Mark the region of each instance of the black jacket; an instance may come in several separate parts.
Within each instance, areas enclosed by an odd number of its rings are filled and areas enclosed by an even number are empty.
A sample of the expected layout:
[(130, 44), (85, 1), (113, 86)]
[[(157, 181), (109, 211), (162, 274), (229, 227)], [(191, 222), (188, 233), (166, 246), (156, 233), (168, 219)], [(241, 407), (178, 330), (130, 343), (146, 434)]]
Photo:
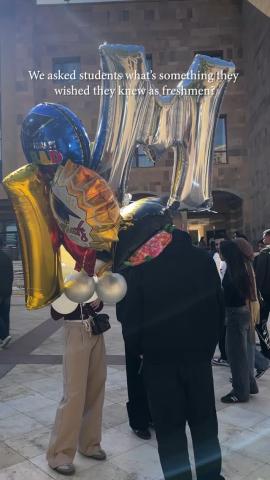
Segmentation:
[(13, 276), (13, 265), (11, 260), (7, 254), (0, 250), (0, 298), (5, 298), (11, 296), (12, 292)]
[(265, 247), (267, 248), (262, 249), (260, 253), (255, 257), (254, 262), (254, 267), (256, 279), (257, 287), (261, 294), (264, 299), (268, 302), (270, 302), (270, 246)]
[(130, 268), (125, 274), (128, 285), (127, 295), (117, 307), (117, 315), (122, 324), (123, 336), (129, 350), (133, 350), (137, 354), (143, 354), (148, 360), (156, 363), (180, 360), (190, 363), (208, 361), (212, 358), (224, 320), (224, 303), (220, 280), (215, 263), (206, 251), (192, 246), (189, 234), (176, 230), (173, 235), (173, 241), (160, 256), (150, 262), (137, 267)]

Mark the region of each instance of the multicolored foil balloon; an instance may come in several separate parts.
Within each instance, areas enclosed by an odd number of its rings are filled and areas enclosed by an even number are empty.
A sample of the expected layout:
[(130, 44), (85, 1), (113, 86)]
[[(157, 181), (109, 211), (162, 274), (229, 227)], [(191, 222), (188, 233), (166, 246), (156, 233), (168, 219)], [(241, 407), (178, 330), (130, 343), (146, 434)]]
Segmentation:
[(35, 106), (28, 114), (23, 121), (21, 133), (21, 140), (24, 153), (28, 162), (48, 167), (58, 166), (60, 164), (64, 164), (71, 159), (74, 163), (89, 166), (91, 157), (90, 142), (88, 135), (84, 126), (78, 117), (70, 110), (62, 105), (51, 103), (42, 103)]
[(118, 233), (120, 222), (120, 212), (117, 200), (106, 181), (93, 171), (85, 167), (77, 165), (70, 161), (68, 161), (65, 166), (59, 166), (51, 186), (50, 197), (50, 203), (55, 218), (61, 231), (72, 241), (82, 247), (88, 247), (99, 250), (110, 250), (112, 242), (118, 240)]
[[(63, 261), (63, 255), (65, 259), (70, 258), (72, 259), (72, 270), (81, 271), (83, 268), (89, 276), (92, 276), (94, 273), (96, 258), (96, 253), (95, 249), (82, 247), (72, 241), (64, 234), (58, 228), (54, 233), (54, 248), (56, 249), (60, 248), (61, 253), (62, 269), (63, 267), (63, 263), (69, 267), (71, 263), (70, 261)], [(64, 278), (65, 276), (64, 272), (63, 274)]]
[[(167, 149), (172, 148), (174, 152), (174, 166), (172, 174), (171, 189), (168, 205), (179, 202), (182, 209), (192, 209), (207, 208), (210, 204), (211, 194), (212, 152), (214, 131), (221, 102), (228, 82), (224, 74), (233, 73), (235, 68), (232, 62), (202, 55), (196, 55), (186, 75), (188, 79), (181, 81), (176, 87), (174, 92), (164, 96), (155, 93), (155, 89), (148, 76), (144, 48), (136, 45), (117, 45), (103, 44), (100, 49), (102, 71), (111, 76), (103, 81), (103, 87), (111, 90), (115, 94), (102, 96), (98, 126), (98, 130), (90, 166), (106, 179), (122, 204), (126, 189), (135, 147), (140, 143), (152, 157), (157, 160)], [(205, 75), (198, 78), (199, 73)]]
[(55, 228), (55, 222), (50, 209), (47, 187), (39, 176), (38, 167), (35, 165), (26, 165), (7, 176), (3, 181), (4, 186), (12, 203), (16, 217), (20, 239), (24, 272), (25, 292), (25, 299), (27, 308), (31, 310), (45, 306), (49, 304), (61, 294), (63, 288), (63, 284), (60, 255), (53, 247), (52, 235)]

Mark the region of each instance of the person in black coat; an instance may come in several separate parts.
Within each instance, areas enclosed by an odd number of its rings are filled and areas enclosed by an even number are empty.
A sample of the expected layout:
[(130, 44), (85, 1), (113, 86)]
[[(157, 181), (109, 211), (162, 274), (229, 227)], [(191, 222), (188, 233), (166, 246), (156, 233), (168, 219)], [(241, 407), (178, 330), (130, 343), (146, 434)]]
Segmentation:
[(0, 348), (3, 348), (7, 346), (11, 339), (10, 333), (10, 301), (12, 292), (13, 276), (13, 265), (11, 260), (7, 254), (2, 250), (2, 241), (0, 238)]
[[(125, 344), (125, 349), (126, 371), (128, 396), (127, 409), (129, 421), (129, 424), (134, 433), (140, 438), (147, 440), (151, 438), (151, 434), (149, 428), (152, 424), (152, 420), (149, 408), (149, 404), (143, 378), (142, 369), (142, 360), (139, 354), (133, 352), (133, 348), (129, 349), (129, 344)], [(125, 331), (125, 324), (126, 320), (125, 311), (125, 307), (126, 297), (124, 297), (122, 301), (116, 304), (116, 313), (118, 321), (122, 324), (122, 327)], [(129, 276), (132, 275), (132, 271), (133, 267), (120, 271), (126, 280), (129, 289)]]
[(222, 480), (221, 472), (221, 459), (215, 403), (211, 362), (224, 322), (224, 301), (219, 277), (215, 264), (206, 251), (192, 246), (190, 235), (185, 232), (174, 230), (172, 243), (154, 260), (131, 269), (128, 284), (128, 290), (124, 308), (123, 333), (127, 349), (143, 359), (143, 371), (150, 404), (150, 408), (156, 430), (160, 460), (166, 480), (188, 480), (192, 478), (187, 446), (185, 427), (188, 422), (192, 436), (197, 476), (197, 480)]

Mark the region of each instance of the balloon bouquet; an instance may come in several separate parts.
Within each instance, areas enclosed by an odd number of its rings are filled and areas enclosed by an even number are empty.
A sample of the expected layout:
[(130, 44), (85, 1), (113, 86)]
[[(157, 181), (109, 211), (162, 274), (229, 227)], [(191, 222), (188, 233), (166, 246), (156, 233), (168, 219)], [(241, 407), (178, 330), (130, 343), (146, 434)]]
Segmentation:
[[(28, 309), (36, 309), (52, 303), (57, 311), (64, 314), (75, 310), (77, 304), (93, 300), (95, 294), (106, 303), (113, 304), (124, 298), (127, 287), (123, 276), (118, 273), (127, 267), (138, 265), (159, 255), (172, 239), (172, 222), (169, 209), (176, 206), (180, 209), (194, 210), (209, 209), (211, 205), (212, 150), (214, 130), (227, 81), (221, 73), (233, 73), (234, 63), (202, 55), (196, 55), (188, 73), (206, 73), (203, 79), (180, 81), (177, 89), (212, 89), (212, 95), (177, 95), (164, 96), (151, 94), (151, 81), (142, 78), (148, 78), (144, 48), (139, 46), (105, 44), (100, 47), (101, 68), (105, 74), (103, 88), (113, 88), (115, 92), (130, 91), (139, 88), (145, 93), (138, 95), (124, 95), (102, 96), (97, 134), (91, 155), (90, 141), (85, 128), (76, 115), (65, 106), (49, 103), (39, 104), (30, 111), (23, 122), (21, 136), (23, 150), (28, 163), (6, 177), (3, 182), (15, 211), (20, 239), (24, 271), (26, 304)], [(168, 148), (173, 148), (174, 162), (169, 199), (165, 205), (159, 198), (145, 198), (126, 205), (128, 178), (136, 145), (141, 145), (153, 160), (157, 161)]]

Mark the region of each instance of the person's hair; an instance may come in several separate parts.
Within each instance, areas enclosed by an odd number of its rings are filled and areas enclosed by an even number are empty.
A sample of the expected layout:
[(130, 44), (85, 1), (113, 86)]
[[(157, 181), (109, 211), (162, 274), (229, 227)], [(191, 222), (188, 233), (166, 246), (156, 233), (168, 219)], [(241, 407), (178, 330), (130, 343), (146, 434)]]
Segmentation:
[(245, 263), (244, 257), (240, 249), (237, 244), (233, 241), (228, 240), (220, 243), (220, 251), (222, 256), (226, 262), (229, 273), (233, 284), (240, 294), (245, 298), (251, 298), (251, 284), (250, 279)]
[(254, 251), (252, 245), (245, 239), (241, 237), (238, 237), (234, 239), (233, 242), (237, 244), (242, 253), (248, 260), (253, 261), (254, 257)]

